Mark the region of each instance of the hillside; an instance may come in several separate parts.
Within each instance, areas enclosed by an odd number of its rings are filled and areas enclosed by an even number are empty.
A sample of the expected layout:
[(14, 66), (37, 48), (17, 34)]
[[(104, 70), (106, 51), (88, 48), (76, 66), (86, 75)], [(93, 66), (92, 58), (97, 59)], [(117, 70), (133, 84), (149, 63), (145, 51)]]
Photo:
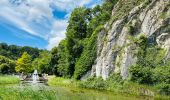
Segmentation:
[(22, 47), (20, 46), (13, 45), (9, 45), (5, 43), (0, 43), (0, 55), (1, 55), (14, 60), (18, 59), (24, 52), (28, 52), (33, 58), (33, 59), (38, 57), (40, 52), (43, 51), (38, 49), (39, 48), (35, 48), (27, 46)]

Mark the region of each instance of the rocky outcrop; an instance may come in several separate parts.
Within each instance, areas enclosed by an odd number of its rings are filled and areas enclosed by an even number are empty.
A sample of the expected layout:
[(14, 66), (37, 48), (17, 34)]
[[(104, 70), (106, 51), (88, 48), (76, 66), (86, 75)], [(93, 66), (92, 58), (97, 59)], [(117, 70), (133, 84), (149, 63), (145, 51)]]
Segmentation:
[[(103, 79), (107, 79), (111, 73), (120, 73), (121, 75), (124, 79), (128, 77), (128, 69), (131, 65), (135, 63), (137, 58), (133, 55), (136, 50), (136, 46), (132, 44), (129, 38), (130, 36), (137, 37), (141, 34), (145, 34), (149, 39), (150, 43), (156, 43), (163, 48), (167, 50), (166, 58), (169, 59), (170, 57), (170, 4), (170, 0), (146, 0), (135, 6), (128, 12), (127, 12), (120, 17), (116, 19), (112, 20), (104, 26), (105, 29), (98, 34), (97, 54), (97, 58), (93, 66), (91, 71), (87, 72), (89, 76), (89, 72), (93, 75), (99, 77), (101, 76)], [(113, 17), (117, 16), (116, 13), (120, 11), (120, 3), (118, 2), (116, 6), (114, 8), (112, 14)]]

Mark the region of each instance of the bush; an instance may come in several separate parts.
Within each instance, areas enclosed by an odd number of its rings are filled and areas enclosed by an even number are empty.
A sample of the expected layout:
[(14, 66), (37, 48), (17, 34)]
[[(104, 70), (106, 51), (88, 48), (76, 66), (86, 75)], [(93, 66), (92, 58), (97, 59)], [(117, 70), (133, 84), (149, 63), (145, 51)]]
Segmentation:
[(4, 74), (8, 74), (16, 72), (15, 71), (15, 67), (16, 65), (14, 61), (7, 58), (3, 56), (0, 56), (0, 73)]
[(130, 79), (135, 82), (143, 84), (153, 84), (152, 73), (152, 69), (148, 67), (144, 67), (136, 65), (134, 66), (132, 66), (129, 71), (130, 71), (131, 74)]
[(101, 78), (92, 77), (90, 79), (89, 77), (86, 81), (82, 81), (79, 85), (81, 86), (79, 87), (86, 88), (94, 89), (98, 89), (102, 90), (107, 88), (107, 83), (100, 77)]
[(154, 70), (154, 72), (153, 76), (156, 82), (159, 83), (163, 83), (161, 82), (168, 84), (170, 84), (170, 66), (167, 65), (167, 66), (156, 67)]
[(160, 83), (162, 84), (159, 84), (156, 86), (160, 94), (166, 95), (170, 95), (170, 84)]
[(124, 82), (122, 79), (123, 78), (119, 75), (121, 74), (112, 74), (107, 80), (103, 80), (102, 77), (96, 78), (98, 77), (92, 77), (87, 79), (87, 80), (80, 82), (80, 87), (87, 88), (92, 88), (102, 90), (107, 90), (114, 91), (115, 89), (119, 89), (119, 87), (122, 87)]
[(149, 40), (143, 35), (136, 39), (135, 38), (134, 44), (135, 42), (138, 46), (138, 50), (137, 57), (138, 59), (136, 65), (134, 65), (129, 69), (130, 75), (130, 80), (141, 84), (154, 85), (156, 85), (158, 88), (160, 93), (167, 94), (169, 94), (170, 90), (170, 63), (164, 59), (165, 57), (166, 50), (162, 49), (159, 47), (155, 45), (149, 43)]

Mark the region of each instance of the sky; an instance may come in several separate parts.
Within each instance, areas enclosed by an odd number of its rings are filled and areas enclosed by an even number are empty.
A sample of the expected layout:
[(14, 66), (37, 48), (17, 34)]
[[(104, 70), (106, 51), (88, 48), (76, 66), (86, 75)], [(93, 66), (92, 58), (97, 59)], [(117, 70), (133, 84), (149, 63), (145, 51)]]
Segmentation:
[(22, 46), (29, 46), (36, 47), (42, 49), (47, 49), (49, 50), (58, 45), (58, 44), (61, 40), (65, 38), (65, 32), (68, 25), (68, 20), (70, 15), (74, 8), (84, 6), (85, 6), (89, 8), (95, 7), (94, 6), (102, 3), (102, 0), (0, 0), (0, 42), (5, 42), (5, 43), (17, 45)]

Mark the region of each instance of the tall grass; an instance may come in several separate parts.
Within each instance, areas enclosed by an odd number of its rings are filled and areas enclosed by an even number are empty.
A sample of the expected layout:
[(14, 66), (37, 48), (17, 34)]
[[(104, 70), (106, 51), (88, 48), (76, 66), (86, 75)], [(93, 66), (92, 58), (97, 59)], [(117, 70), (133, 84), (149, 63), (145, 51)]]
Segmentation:
[(79, 82), (72, 79), (67, 79), (60, 77), (50, 76), (52, 77), (49, 77), (48, 81), (48, 85), (53, 86), (58, 86), (71, 87), (77, 87), (77, 86)]
[[(3, 100), (115, 100), (113, 99), (120, 100), (136, 100), (137, 98), (138, 97), (133, 97), (118, 95), (112, 93), (90, 90), (75, 89), (71, 88), (52, 87), (42, 86), (14, 86), (7, 86), (3, 87), (0, 87), (0, 100), (2, 99)], [(138, 98), (138, 100), (142, 100), (144, 99)]]
[(5, 87), (0, 86), (0, 100), (2, 99), (3, 100), (56, 100), (55, 92), (49, 89), (43, 88), (44, 87), (38, 88), (39, 89), (29, 86), (22, 86), (18, 87), (20, 86), (16, 87), (18, 86), (14, 87), (10, 86), (10, 87), (5, 86)]
[(12, 84), (16, 84), (20, 82), (20, 79), (15, 76), (4, 75), (0, 75), (0, 85)]
[(126, 95), (131, 96), (129, 97), (137, 96), (144, 97), (152, 99), (161, 100), (169, 100), (170, 98), (169, 96), (165, 96), (158, 94), (156, 89), (150, 86), (138, 84), (133, 82), (119, 80), (119, 77), (118, 77), (115, 79), (112, 78), (112, 79), (105, 81), (101, 78), (96, 78), (92, 77), (85, 81), (78, 81), (70, 79), (65, 79), (60, 77), (56, 77), (52, 76), (54, 77), (50, 77), (48, 83), (51, 86), (65, 86), (74, 88), (76, 87), (81, 88), (92, 89), (96, 89), (102, 91), (106, 91), (104, 92), (110, 91), (115, 94), (121, 94), (125, 96)]

